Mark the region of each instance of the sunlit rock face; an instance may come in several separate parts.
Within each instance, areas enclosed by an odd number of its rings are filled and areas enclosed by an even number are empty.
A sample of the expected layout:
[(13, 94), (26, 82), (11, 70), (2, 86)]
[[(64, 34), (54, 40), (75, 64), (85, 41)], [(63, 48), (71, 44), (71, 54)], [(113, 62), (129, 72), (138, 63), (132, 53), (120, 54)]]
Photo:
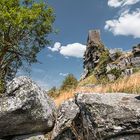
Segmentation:
[(89, 75), (94, 74), (98, 80), (101, 76), (106, 77), (109, 81), (113, 81), (119, 78), (119, 77), (131, 75), (139, 69), (140, 69), (140, 44), (137, 45), (132, 48), (132, 51), (126, 52), (124, 51), (120, 48), (109, 49), (105, 47), (101, 40), (100, 33), (100, 31), (98, 30), (90, 30), (88, 34), (87, 45), (86, 50), (83, 57), (83, 64), (84, 72), (81, 77), (81, 80), (86, 78)]
[(12, 140), (48, 140), (48, 139), (44, 134), (40, 133), (36, 133), (34, 134), (27, 135), (17, 136), (10, 139)]
[(6, 137), (15, 135), (28, 134), (38, 132), (46, 132), (50, 131), (53, 127), (55, 120), (55, 114), (56, 109), (54, 104), (52, 100), (47, 96), (46, 91), (42, 90), (39, 86), (30, 79), (26, 77), (21, 76), (21, 77), (16, 78), (11, 82), (7, 85), (7, 90), (5, 94), (1, 99), (0, 97), (0, 136), (1, 138), (6, 136)]
[(100, 35), (100, 31), (98, 30), (90, 30), (88, 36), (87, 42), (87, 46), (86, 50), (84, 54), (84, 60), (83, 64), (84, 62), (83, 68), (84, 66), (84, 74), (83, 74), (81, 79), (83, 79), (89, 74), (90, 70), (94, 69), (97, 65), (99, 61), (101, 54), (105, 49), (103, 43), (101, 41)]
[(77, 104), (76, 104), (74, 99), (70, 99), (70, 100), (64, 102), (60, 107), (58, 111), (56, 119), (56, 123), (52, 132), (52, 136), (51, 139), (58, 140), (75, 140), (76, 138), (71, 129), (72, 129), (73, 123), (75, 119), (77, 119), (78, 116), (80, 112), (80, 110)]
[(140, 44), (138, 44), (138, 45), (133, 47), (133, 51), (132, 51), (135, 57), (140, 57)]
[(65, 102), (61, 105), (58, 111), (59, 112), (56, 121), (52, 134), (52, 140), (107, 140), (140, 140), (140, 96), (134, 94), (116, 93), (99, 93), (78, 93), (75, 98)]

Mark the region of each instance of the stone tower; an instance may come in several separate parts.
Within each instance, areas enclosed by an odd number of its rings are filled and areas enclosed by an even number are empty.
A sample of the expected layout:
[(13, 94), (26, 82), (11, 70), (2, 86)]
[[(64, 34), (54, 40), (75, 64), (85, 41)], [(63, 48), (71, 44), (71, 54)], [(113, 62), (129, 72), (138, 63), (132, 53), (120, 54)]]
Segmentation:
[(101, 30), (89, 30), (87, 42), (89, 44), (92, 42), (96, 44), (101, 44), (100, 31)]
[(100, 30), (90, 30), (88, 34), (87, 45), (86, 51), (85, 52), (83, 60), (84, 59), (83, 65), (84, 69), (84, 73), (81, 78), (82, 79), (84, 79), (89, 73), (91, 71), (96, 67), (99, 61), (99, 59), (102, 51), (103, 52), (105, 49), (103, 43), (101, 41), (100, 34)]

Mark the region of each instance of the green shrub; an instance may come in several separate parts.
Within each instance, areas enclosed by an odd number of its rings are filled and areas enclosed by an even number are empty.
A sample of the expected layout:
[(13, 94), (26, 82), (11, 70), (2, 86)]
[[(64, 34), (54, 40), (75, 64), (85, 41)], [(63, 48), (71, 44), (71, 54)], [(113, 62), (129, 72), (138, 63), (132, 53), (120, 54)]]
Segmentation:
[(135, 67), (134, 69), (133, 67), (133, 73), (139, 72), (140, 70), (140, 68)]
[(106, 49), (103, 53), (102, 51), (101, 57), (100, 57), (98, 66), (96, 67), (94, 71), (95, 75), (97, 78), (99, 83), (103, 83), (101, 82), (105, 83), (101, 80), (105, 79), (105, 82), (107, 80), (106, 71), (107, 71), (106, 68), (107, 64), (111, 61), (109, 55), (109, 51)]
[(51, 98), (55, 98), (58, 97), (60, 93), (58, 89), (54, 86), (54, 87), (51, 88), (48, 92), (48, 96), (53, 97)]
[(69, 74), (68, 77), (67, 75), (63, 82), (60, 88), (60, 90), (66, 90), (75, 89), (77, 87), (78, 83), (77, 79), (75, 78), (73, 74)]
[(120, 57), (120, 55), (121, 57), (123, 53), (119, 50), (115, 52), (115, 57), (116, 59)]
[(116, 79), (120, 78), (120, 77), (122, 73), (121, 69), (120, 69), (115, 68), (111, 70), (107, 73), (110, 74), (111, 74), (115, 75)]
[(101, 75), (99, 78), (97, 83), (100, 84), (104, 84), (102, 85), (109, 83), (109, 80), (107, 76), (105, 75)]

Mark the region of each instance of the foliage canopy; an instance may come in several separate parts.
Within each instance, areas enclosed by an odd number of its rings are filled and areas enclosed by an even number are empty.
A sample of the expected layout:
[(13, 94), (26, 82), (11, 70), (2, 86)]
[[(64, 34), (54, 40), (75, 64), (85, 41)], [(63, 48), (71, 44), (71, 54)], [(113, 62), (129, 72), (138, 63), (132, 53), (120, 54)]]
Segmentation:
[(50, 41), (48, 39), (48, 34), (49, 34), (54, 31), (53, 30), (52, 25), (54, 21), (54, 14), (53, 9), (49, 6), (48, 5), (46, 1), (22, 0), (0, 0), (0, 79), (5, 80), (11, 80), (15, 75), (18, 69), (26, 64), (29, 64), (37, 62), (37, 53), (41, 51)]

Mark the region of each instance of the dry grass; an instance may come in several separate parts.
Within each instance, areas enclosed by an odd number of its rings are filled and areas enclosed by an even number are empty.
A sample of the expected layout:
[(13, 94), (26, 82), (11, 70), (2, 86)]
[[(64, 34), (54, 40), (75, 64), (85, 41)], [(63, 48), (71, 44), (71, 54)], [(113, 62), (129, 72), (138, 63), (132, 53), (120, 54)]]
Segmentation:
[(102, 93), (110, 92), (108, 93), (113, 92), (121, 92), (130, 93), (134, 93), (139, 94), (140, 92), (140, 73), (135, 73), (137, 74), (134, 74), (128, 77), (125, 77), (116, 81), (113, 83), (107, 84), (102, 86), (96, 87), (93, 89), (93, 92), (104, 92)]
[(80, 81), (78, 85), (79, 86), (84, 86), (88, 84), (96, 84), (97, 83), (97, 79), (96, 78), (93, 74), (89, 76), (85, 79)]
[(64, 101), (70, 98), (74, 97), (75, 93), (108, 93), (117, 92), (115, 93), (119, 92), (132, 93), (140, 94), (140, 73), (135, 73), (137, 74), (134, 74), (128, 77), (125, 77), (116, 81), (113, 83), (109, 83), (105, 85), (99, 85), (93, 88), (91, 87), (82, 86), (78, 86), (77, 89), (68, 91), (69, 92), (64, 92), (64, 91), (56, 98), (54, 99), (57, 106), (58, 106)]
[(56, 105), (59, 106), (62, 102), (71, 98), (74, 97), (76, 91), (75, 90), (71, 90), (69, 91), (62, 91), (58, 97), (54, 99)]

